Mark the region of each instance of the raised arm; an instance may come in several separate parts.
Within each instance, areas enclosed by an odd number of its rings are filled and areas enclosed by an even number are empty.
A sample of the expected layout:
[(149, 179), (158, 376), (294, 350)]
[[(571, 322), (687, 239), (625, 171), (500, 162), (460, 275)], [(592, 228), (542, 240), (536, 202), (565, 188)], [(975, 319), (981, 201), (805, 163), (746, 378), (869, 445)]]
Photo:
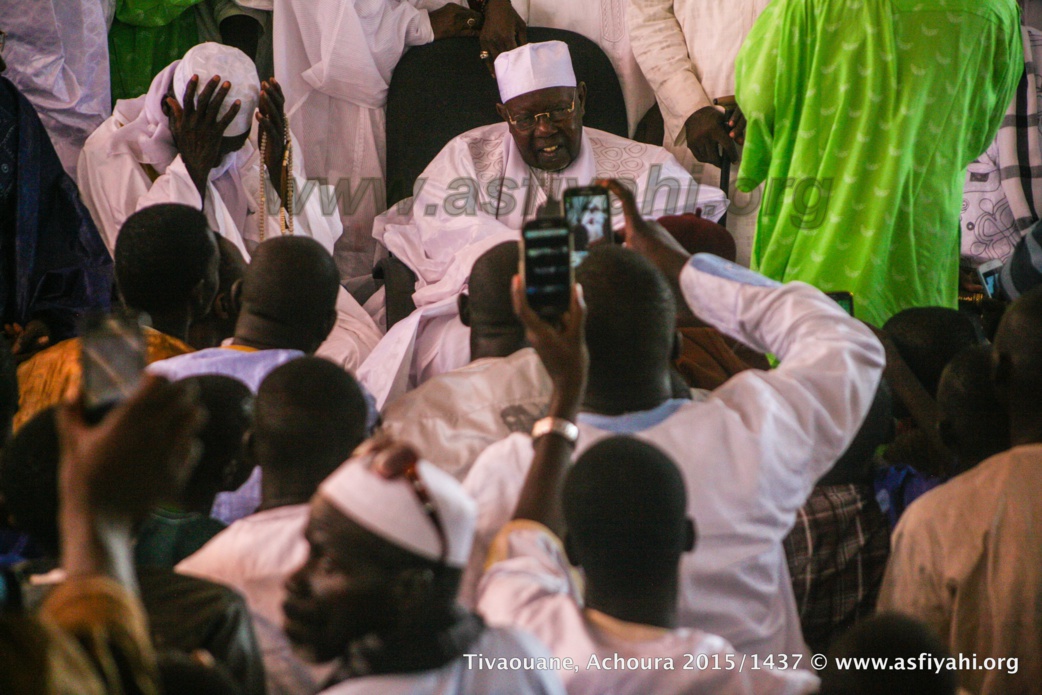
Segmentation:
[(514, 307), (525, 327), (526, 338), (538, 353), (552, 381), (553, 389), (547, 417), (537, 423), (533, 434), (534, 458), (525, 480), (513, 518), (531, 520), (546, 526), (559, 537), (563, 537), (564, 523), (561, 499), (561, 490), (576, 442), (578, 431), (574, 423), (584, 394), (589, 365), (589, 358), (584, 335), (585, 311), (581, 286), (574, 287), (569, 311), (562, 316), (560, 328), (539, 318), (529, 306), (520, 276), (514, 276), (512, 288)]

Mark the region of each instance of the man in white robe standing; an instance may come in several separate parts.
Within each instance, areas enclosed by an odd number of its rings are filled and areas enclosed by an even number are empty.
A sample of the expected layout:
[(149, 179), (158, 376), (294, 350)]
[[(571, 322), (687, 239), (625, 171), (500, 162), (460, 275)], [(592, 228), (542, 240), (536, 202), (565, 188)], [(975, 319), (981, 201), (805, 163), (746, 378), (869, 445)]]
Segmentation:
[(108, 42), (105, 3), (94, 0), (20, 0), (4, 4), (5, 11), (0, 22), (0, 31), (7, 32), (3, 50), (7, 65), (5, 76), (14, 83), (35, 108), (67, 173), (75, 180), (77, 160), (86, 139), (111, 113)]
[[(643, 214), (653, 218), (701, 209), (704, 216), (715, 221), (725, 213), (727, 202), (722, 190), (698, 185), (670, 154), (660, 147), (642, 144), (582, 125), (587, 88), (576, 79), (567, 45), (559, 40), (525, 45), (497, 56), (495, 67), (502, 103), (496, 106), (504, 122), (473, 129), (451, 140), (417, 180), (414, 197), (392, 207), (375, 221), (373, 235), (418, 276), (413, 300), (418, 309), (391, 329), (357, 373), (381, 405), (430, 377), (469, 363), (467, 329), (459, 322), (455, 299), (464, 287), (474, 261), (487, 250), (506, 240), (519, 240), (521, 228), (551, 196), (559, 200), (567, 187), (586, 186), (599, 177), (623, 179), (635, 192)], [(622, 228), (622, 216), (616, 213), (613, 226)]]
[(482, 19), (479, 13), (447, 0), (306, 0), (275, 0), (273, 34), (276, 79), (285, 87), (287, 117), (302, 146), (300, 157), (307, 163), (309, 174), (334, 186), (344, 232), (334, 254), (342, 280), (349, 290), (365, 292), (376, 260), (377, 247), (371, 236), (373, 217), (386, 208), (384, 185), (386, 150), (385, 103), (392, 73), (406, 48), (453, 36), (476, 36)]
[[(725, 117), (725, 109), (734, 108), (735, 80), (735, 58), (754, 22), (770, 0), (632, 0), (629, 4), (627, 19), (632, 50), (655, 94), (663, 115), (667, 148), (704, 183), (719, 184), (723, 161), (736, 163), (739, 159), (738, 146), (744, 142), (744, 119), (737, 115), (732, 126)], [(759, 190), (735, 199), (727, 225), (735, 236), (739, 263), (748, 266), (760, 200)], [(731, 169), (732, 180), (738, 175), (736, 166)]]

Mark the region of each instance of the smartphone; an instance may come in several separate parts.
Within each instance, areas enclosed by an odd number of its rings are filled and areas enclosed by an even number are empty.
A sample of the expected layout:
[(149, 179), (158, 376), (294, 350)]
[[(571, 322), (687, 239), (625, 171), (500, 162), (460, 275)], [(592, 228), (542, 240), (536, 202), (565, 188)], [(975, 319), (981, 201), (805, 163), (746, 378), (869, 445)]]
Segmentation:
[(598, 186), (571, 187), (565, 190), (563, 199), (566, 218), (575, 235), (575, 249), (580, 258), (584, 257), (590, 246), (601, 242), (608, 243), (613, 242), (609, 193), (606, 188)]
[(566, 218), (552, 217), (532, 220), (525, 224), (522, 230), (522, 245), (519, 270), (523, 280), (529, 305), (544, 321), (555, 322), (569, 309), (574, 278), (573, 254), (574, 250), (574, 235)]
[(110, 409), (130, 396), (139, 386), (146, 363), (146, 343), (140, 318), (132, 314), (115, 314), (91, 313), (85, 318), (81, 341), (81, 357), (84, 411), (88, 420), (96, 422)]
[(854, 305), (852, 293), (845, 291), (838, 292), (830, 292), (825, 294), (839, 305), (842, 309), (852, 317), (854, 316)]
[(999, 285), (1001, 272), (1003, 267), (1003, 262), (999, 260), (991, 260), (977, 267), (976, 270), (985, 293), (987, 297), (994, 298), (1001, 293)]

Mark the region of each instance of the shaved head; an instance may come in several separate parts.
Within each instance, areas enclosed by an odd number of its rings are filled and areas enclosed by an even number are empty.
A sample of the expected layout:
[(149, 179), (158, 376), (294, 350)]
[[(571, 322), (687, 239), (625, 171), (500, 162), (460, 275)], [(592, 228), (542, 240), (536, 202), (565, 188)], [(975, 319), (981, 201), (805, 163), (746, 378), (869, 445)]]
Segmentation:
[(665, 278), (647, 259), (632, 251), (616, 246), (600, 246), (593, 249), (576, 271), (576, 282), (582, 284), (587, 310), (585, 333), (590, 356), (589, 382), (587, 404), (592, 396), (610, 412), (646, 409), (657, 405), (671, 394), (670, 370), (675, 339), (676, 308), (674, 296)]
[(686, 513), (687, 499), (684, 481), (677, 467), (671, 459), (651, 444), (630, 437), (612, 437), (599, 442), (584, 452), (568, 474), (562, 492), (562, 505), (568, 531), (568, 548), (575, 562), (582, 565), (590, 582), (600, 585), (600, 591), (609, 590), (626, 595), (638, 595), (650, 585), (675, 582), (681, 554), (693, 548), (693, 530)]
[(361, 388), (351, 375), (333, 363), (318, 357), (306, 357), (285, 363), (273, 371), (260, 385), (255, 405), (254, 450), (266, 480), (294, 488), (282, 492), (298, 494), (301, 503), (306, 502), (322, 480), (340, 465), (365, 438), (367, 407)]
[(993, 351), (996, 385), (1001, 400), (1007, 402), (1011, 417), (1037, 413), (1041, 411), (1038, 395), (1042, 390), (1042, 286), (1021, 296), (1010, 306), (1002, 320), (996, 334)]
[(271, 348), (291, 348), (313, 353), (329, 334), (336, 320), (336, 301), (339, 285), (339, 277), (333, 258), (318, 242), (306, 237), (288, 236), (271, 239), (259, 246), (247, 270), (242, 284), (240, 313), (236, 328), (236, 341)]
[(511, 282), (519, 267), (519, 247), (517, 242), (509, 241), (498, 245), (487, 251), (476, 260), (470, 274), (467, 295), (461, 295), (461, 317), (471, 329), (471, 359), (494, 356), (504, 357), (525, 346), (524, 329), (512, 307)]

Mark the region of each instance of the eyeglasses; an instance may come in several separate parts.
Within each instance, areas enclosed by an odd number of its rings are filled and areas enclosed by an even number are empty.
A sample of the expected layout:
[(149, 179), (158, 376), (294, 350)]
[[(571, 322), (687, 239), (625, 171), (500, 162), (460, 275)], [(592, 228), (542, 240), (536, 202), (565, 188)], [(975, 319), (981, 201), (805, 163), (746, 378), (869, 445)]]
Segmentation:
[(387, 458), (379, 466), (373, 466), (373, 471), (385, 479), (392, 480), (400, 477), (409, 482), (426, 514), (431, 521), (439, 537), (441, 548), (441, 556), (440, 563), (445, 564), (448, 553), (448, 539), (433, 499), (418, 472), (419, 459), (412, 457), (406, 461), (391, 465)]
[(513, 127), (520, 132), (527, 132), (533, 130), (536, 126), (539, 119), (544, 116), (551, 122), (557, 125), (561, 125), (567, 122), (574, 115), (576, 108), (576, 103), (574, 97), (569, 107), (565, 108), (558, 108), (545, 112), (532, 115), (522, 115), (516, 118), (508, 116), (508, 120)]

